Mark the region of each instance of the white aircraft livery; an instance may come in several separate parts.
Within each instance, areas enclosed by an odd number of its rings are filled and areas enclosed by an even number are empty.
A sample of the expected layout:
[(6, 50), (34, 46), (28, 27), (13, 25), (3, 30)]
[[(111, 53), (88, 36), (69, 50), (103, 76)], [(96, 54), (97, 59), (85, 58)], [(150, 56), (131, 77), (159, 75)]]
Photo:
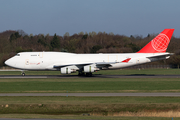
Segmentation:
[[(92, 73), (98, 71), (98, 70), (109, 69), (116, 69), (128, 67), (136, 65), (141, 64), (147, 63), (160, 60), (167, 59), (171, 56), (171, 53), (166, 52), (169, 43), (171, 38), (174, 31), (174, 29), (165, 29), (158, 35), (139, 51), (136, 53), (121, 53), (105, 54), (101, 53), (97, 54), (80, 54), (61, 52), (21, 52), (16, 55), (13, 57), (5, 61), (5, 64), (9, 66), (15, 68), (23, 70), (21, 71), (28, 70), (58, 70), (63, 74), (69, 74), (78, 71), (80, 76), (85, 74), (88, 76), (92, 76)], [(21, 75), (25, 75), (24, 71)]]

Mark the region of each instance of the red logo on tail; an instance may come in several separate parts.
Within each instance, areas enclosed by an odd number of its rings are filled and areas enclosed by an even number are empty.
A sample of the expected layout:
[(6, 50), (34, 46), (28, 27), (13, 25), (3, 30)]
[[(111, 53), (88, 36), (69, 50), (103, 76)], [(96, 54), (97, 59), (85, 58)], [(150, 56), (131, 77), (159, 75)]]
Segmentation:
[(154, 49), (159, 52), (167, 51), (166, 50), (169, 43), (169, 39), (166, 35), (161, 33), (162, 34), (160, 34), (151, 41), (151, 44)]
[(136, 53), (155, 53), (166, 52), (166, 50), (170, 41), (171, 38), (174, 31), (174, 29), (164, 29), (164, 31), (163, 31), (151, 41), (139, 51)]

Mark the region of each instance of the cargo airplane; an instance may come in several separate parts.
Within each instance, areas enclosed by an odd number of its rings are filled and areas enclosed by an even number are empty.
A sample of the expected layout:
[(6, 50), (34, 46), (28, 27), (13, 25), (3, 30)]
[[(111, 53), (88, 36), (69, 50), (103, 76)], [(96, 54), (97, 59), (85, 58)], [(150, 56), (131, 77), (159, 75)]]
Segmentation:
[[(61, 52), (21, 52), (16, 55), (13, 57), (5, 61), (5, 64), (9, 66), (15, 68), (23, 70), (21, 71), (28, 70), (57, 70), (61, 72), (61, 74), (69, 74), (78, 71), (80, 76), (85, 74), (88, 76), (92, 76), (92, 73), (100, 70), (109, 69), (116, 69), (128, 67), (132, 66), (151, 62), (161, 60), (168, 59), (171, 55), (171, 53), (166, 52), (169, 43), (171, 38), (174, 31), (174, 29), (165, 29), (158, 35), (139, 51), (135, 53), (115, 53), (111, 54), (107, 53), (105, 54), (101, 53), (97, 54), (80, 54)], [(23, 71), (22, 73), (23, 77), (25, 74)]]

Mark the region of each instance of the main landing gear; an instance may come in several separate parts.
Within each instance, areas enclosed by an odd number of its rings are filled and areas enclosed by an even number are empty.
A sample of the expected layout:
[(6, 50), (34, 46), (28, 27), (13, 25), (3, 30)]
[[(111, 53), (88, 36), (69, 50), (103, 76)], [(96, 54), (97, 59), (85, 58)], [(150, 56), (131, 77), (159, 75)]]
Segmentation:
[(86, 74), (84, 72), (80, 71), (79, 70), (78, 76), (84, 76)]
[(87, 78), (88, 77), (92, 77), (92, 73), (86, 73)]
[(92, 73), (85, 73), (81, 71), (81, 72), (78, 73), (78, 76), (83, 76), (92, 77)]

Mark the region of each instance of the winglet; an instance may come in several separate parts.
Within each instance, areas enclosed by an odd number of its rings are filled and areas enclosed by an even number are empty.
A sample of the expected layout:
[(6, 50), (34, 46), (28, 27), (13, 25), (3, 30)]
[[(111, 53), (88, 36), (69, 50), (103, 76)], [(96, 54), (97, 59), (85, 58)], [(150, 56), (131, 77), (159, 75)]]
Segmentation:
[(121, 62), (127, 63), (132, 59), (130, 58), (128, 58), (124, 60)]
[(174, 31), (174, 29), (164, 29), (163, 31), (152, 40), (145, 46), (139, 51), (136, 53), (159, 53), (166, 52), (166, 50), (170, 41), (171, 38)]

